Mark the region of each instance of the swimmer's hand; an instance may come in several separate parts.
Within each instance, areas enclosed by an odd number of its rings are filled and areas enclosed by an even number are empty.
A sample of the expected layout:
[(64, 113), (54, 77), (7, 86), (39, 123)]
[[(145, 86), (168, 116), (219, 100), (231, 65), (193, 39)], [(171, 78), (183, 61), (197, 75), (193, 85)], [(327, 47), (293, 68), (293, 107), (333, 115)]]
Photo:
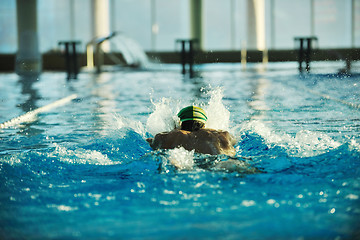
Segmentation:
[(147, 138), (146, 140), (149, 144), (151, 148), (155, 150), (156, 149), (154, 145), (154, 138)]

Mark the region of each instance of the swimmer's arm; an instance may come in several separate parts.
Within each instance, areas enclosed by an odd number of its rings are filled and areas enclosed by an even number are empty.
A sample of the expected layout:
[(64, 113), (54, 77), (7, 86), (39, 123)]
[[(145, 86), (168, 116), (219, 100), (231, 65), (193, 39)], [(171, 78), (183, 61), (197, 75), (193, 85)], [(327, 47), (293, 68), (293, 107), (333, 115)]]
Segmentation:
[(157, 134), (156, 134), (154, 138), (148, 138), (147, 140), (150, 145), (154, 150), (161, 149), (170, 149), (179, 146), (181, 146), (184, 141), (184, 136), (187, 136), (182, 131), (178, 130), (174, 130), (170, 132), (165, 132)]
[(160, 133), (158, 134), (156, 134), (154, 138), (149, 138), (145, 140), (150, 144), (151, 148), (155, 150), (161, 148), (164, 136), (164, 134)]
[(154, 138), (147, 138), (146, 140), (149, 144), (151, 146), (153, 142)]
[(159, 148), (158, 146), (158, 144), (159, 146), (158, 141), (155, 141), (156, 137), (156, 136), (153, 138), (149, 138), (145, 140), (149, 143), (149, 144), (152, 149), (155, 150)]

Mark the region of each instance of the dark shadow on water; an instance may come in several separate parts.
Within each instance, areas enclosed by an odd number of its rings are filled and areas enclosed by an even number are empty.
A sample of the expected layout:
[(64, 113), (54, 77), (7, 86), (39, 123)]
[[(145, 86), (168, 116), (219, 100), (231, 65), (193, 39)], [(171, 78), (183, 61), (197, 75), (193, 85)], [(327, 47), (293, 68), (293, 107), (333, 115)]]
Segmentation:
[[(33, 86), (40, 80), (39, 76), (19, 76), (18, 84), (22, 85), (21, 86), (21, 93), (24, 97), (25, 101), (26, 102), (20, 103), (17, 107), (21, 108), (24, 114), (35, 109), (39, 107), (37, 103), (37, 101), (41, 99), (42, 98), (39, 93), (37, 89)], [(36, 128), (32, 128), (32, 124), (23, 123), (25, 124), (22, 124), (18, 132), (19, 134), (29, 136), (29, 137), (37, 135), (42, 133), (45, 131)]]
[(21, 78), (20, 76), (18, 82), (21, 86), (21, 93), (27, 100), (23, 103), (19, 104), (19, 106), (25, 113), (29, 111), (33, 110), (38, 107), (36, 103), (41, 97), (38, 92), (36, 88), (34, 88), (34, 84), (39, 81), (39, 77), (26, 77), (22, 76)]

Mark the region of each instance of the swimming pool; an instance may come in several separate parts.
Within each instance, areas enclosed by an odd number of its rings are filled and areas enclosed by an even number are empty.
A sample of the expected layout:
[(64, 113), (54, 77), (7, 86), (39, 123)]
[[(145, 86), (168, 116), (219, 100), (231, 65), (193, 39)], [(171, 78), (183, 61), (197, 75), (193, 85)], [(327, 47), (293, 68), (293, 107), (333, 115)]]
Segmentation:
[[(297, 74), (296, 64), (268, 64), (268, 69), (249, 64), (245, 72), (239, 65), (201, 65), (198, 76), (192, 79), (182, 76), (176, 67), (164, 66), (162, 71), (123, 71), (94, 75), (82, 72), (77, 80), (66, 81), (66, 74), (46, 72), (38, 79), (22, 79), (14, 74), (0, 74), (0, 124), (35, 109), (68, 97), (68, 101), (50, 107), (46, 110), (6, 124), (0, 131), (0, 235), (2, 239), (344, 239), (360, 237), (360, 120), (359, 75), (325, 74), (332, 71), (331, 65), (317, 73), (302, 75)], [(208, 114), (210, 127), (228, 130), (237, 138), (237, 158), (248, 157), (243, 161), (263, 171), (255, 174), (206, 170), (196, 167), (195, 160), (209, 157), (180, 149), (153, 152), (144, 138), (174, 128), (174, 116), (181, 107), (193, 103), (204, 107)], [(177, 171), (171, 164), (175, 160), (182, 168)]]

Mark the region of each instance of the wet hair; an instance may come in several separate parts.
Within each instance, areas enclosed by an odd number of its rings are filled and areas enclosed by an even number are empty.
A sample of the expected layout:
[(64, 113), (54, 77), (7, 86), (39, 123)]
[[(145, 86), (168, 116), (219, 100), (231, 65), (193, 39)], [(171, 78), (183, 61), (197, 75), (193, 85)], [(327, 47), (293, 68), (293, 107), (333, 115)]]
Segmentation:
[(189, 121), (185, 121), (181, 123), (181, 130), (192, 131), (190, 132), (195, 131), (196, 131), (204, 127), (205, 124), (202, 122), (194, 120), (187, 120)]

